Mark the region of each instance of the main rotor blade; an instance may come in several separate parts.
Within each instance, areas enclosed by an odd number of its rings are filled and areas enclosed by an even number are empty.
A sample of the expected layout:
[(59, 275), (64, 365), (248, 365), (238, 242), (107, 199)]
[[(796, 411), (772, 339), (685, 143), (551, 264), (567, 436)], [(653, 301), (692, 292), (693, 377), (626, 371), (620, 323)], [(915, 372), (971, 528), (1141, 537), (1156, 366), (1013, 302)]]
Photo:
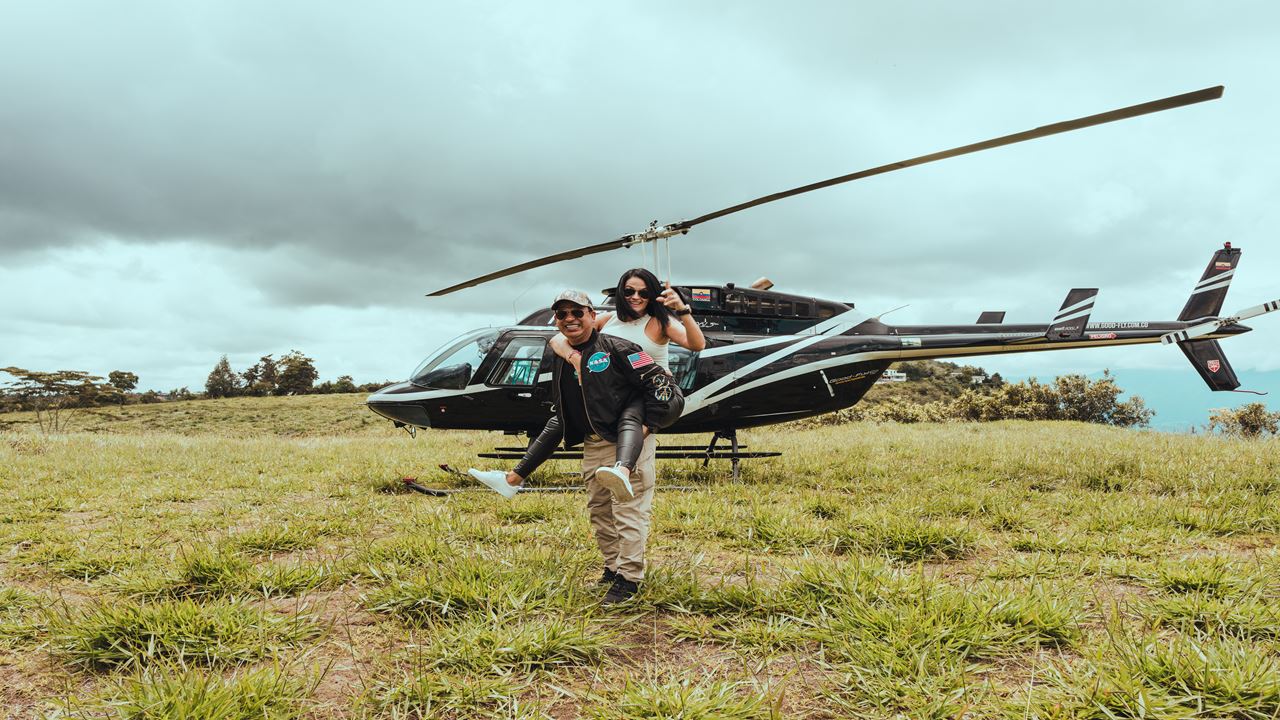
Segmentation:
[(699, 224), (747, 209), (796, 195), (872, 176), (962, 155), (1130, 118), (1220, 98), (1224, 89), (1222, 85), (1196, 91), (1033, 129), (872, 168), (764, 196), (736, 205), (675, 224), (675, 229), (686, 230)]
[[(685, 232), (696, 225), (753, 207), (807, 192), (935, 161), (1029, 140), (1220, 98), (1224, 89), (1222, 85), (1197, 91), (1037, 128), (877, 167), (771, 194), (662, 228), (663, 237)], [(614, 240), (540, 258), (491, 273), (433, 292), (429, 296), (440, 296), (527, 270), (575, 258), (630, 246), (645, 236), (626, 235)]]
[(526, 262), (454, 285), (428, 294), (428, 297), (442, 296), (459, 290), (549, 264), (625, 247), (629, 245), (632, 236), (625, 236), (614, 240), (560, 253)]

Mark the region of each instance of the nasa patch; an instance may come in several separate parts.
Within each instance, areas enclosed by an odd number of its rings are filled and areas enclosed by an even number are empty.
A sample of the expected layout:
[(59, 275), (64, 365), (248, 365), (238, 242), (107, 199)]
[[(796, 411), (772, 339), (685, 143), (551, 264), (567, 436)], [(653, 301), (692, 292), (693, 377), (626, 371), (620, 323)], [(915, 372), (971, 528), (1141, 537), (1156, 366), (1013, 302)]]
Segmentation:
[(605, 370), (610, 366), (611, 360), (609, 353), (598, 351), (590, 356), (587, 362), (587, 368), (590, 372), (597, 373)]

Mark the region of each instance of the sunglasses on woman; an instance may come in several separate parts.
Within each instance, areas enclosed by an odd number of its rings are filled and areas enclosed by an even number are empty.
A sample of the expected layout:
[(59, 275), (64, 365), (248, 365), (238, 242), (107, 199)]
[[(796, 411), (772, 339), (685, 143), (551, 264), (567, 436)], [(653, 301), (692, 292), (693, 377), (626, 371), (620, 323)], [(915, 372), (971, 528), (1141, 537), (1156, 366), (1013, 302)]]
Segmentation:
[(577, 319), (581, 319), (584, 315), (586, 311), (584, 308), (578, 307), (580, 308), (566, 309), (556, 309), (554, 312), (556, 320), (564, 320), (571, 315)]
[(641, 298), (650, 299), (650, 295), (647, 290), (630, 287), (623, 287), (623, 295), (626, 297), (630, 297), (634, 295), (639, 295)]

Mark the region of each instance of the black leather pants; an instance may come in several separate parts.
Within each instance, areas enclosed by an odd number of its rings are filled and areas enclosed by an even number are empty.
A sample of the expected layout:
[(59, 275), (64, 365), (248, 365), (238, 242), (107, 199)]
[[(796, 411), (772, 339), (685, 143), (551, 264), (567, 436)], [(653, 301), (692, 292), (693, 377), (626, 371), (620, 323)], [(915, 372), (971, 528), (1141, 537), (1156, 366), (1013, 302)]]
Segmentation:
[(644, 438), (644, 403), (642, 397), (636, 397), (623, 411), (619, 419), (617, 427), (616, 462), (630, 470), (634, 470), (643, 448)]

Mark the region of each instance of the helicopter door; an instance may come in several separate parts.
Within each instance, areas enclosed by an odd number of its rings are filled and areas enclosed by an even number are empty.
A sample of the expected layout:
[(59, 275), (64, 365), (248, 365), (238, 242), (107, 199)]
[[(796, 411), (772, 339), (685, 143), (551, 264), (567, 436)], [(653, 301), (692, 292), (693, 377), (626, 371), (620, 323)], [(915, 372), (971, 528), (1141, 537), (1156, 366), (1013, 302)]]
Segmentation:
[(548, 336), (529, 334), (511, 334), (501, 338), (495, 347), (496, 359), (485, 380), (486, 385), (501, 389), (499, 404), (503, 406), (499, 412), (505, 415), (504, 420), (540, 426), (551, 413), (546, 405), (550, 392), (550, 354), (547, 349)]

